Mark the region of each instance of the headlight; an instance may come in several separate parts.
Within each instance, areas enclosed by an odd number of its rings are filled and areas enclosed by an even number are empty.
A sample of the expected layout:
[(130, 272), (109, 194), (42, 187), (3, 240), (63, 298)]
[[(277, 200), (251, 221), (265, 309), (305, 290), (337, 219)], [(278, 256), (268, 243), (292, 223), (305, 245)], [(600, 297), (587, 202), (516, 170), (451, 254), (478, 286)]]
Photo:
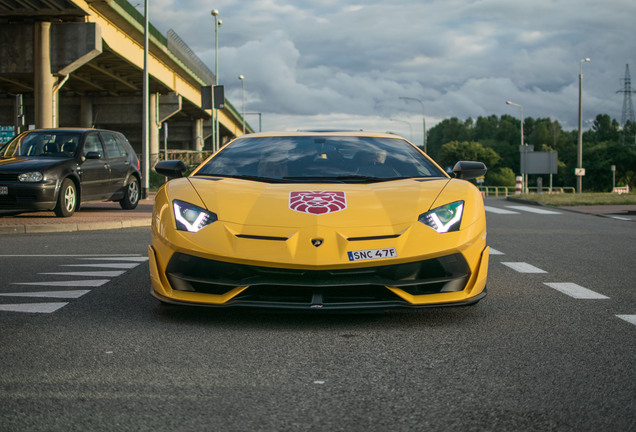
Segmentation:
[(23, 173), (18, 176), (19, 181), (24, 182), (38, 182), (42, 181), (44, 177), (42, 173), (43, 172), (36, 171), (35, 172), (31, 172)]
[(173, 206), (177, 229), (178, 230), (193, 232), (197, 232), (213, 222), (217, 221), (217, 215), (197, 206), (178, 200), (173, 200)]
[(463, 211), (464, 201), (458, 201), (437, 208), (420, 215), (419, 221), (432, 228), (439, 233), (458, 231), (460, 226)]

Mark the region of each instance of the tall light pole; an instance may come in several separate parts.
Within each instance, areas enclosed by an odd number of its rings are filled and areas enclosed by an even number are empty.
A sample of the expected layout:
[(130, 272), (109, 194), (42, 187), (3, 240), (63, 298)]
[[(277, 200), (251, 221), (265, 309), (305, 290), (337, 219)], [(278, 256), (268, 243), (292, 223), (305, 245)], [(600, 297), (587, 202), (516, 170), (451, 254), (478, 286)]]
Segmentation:
[(218, 19), (219, 11), (215, 9), (211, 11), (211, 14), (214, 18), (215, 44), (215, 80), (214, 87), (212, 90), (212, 98), (214, 117), (213, 149), (214, 152), (220, 148), (219, 131), (219, 127), (218, 110), (216, 107), (217, 101), (214, 101), (214, 91), (219, 82), (218, 75), (218, 30), (222, 23), (222, 20)]
[(427, 141), (426, 132), (425, 111), (425, 107), (423, 102), (419, 99), (411, 97), (404, 97), (400, 96), (399, 99), (407, 100), (411, 100), (419, 102), (422, 106), (423, 131), (423, 148), (425, 153), (427, 153)]
[(403, 120), (391, 118), (388, 119), (391, 121), (393, 121), (405, 123), (409, 126), (410, 134), (410, 138), (412, 141), (413, 137), (413, 134), (412, 127), (410, 123), (410, 122)]
[(578, 125), (578, 133), (577, 156), (577, 164), (578, 172), (576, 173), (577, 183), (577, 193), (582, 193), (582, 179), (583, 175), (582, 170), (583, 166), (582, 159), (582, 155), (583, 151), (582, 146), (582, 83), (583, 79), (582, 70), (582, 66), (584, 62), (590, 62), (590, 58), (585, 58), (580, 60), (579, 86), (579, 90)]
[(150, 166), (149, 131), (149, 86), (148, 63), (149, 37), (148, 0), (144, 0), (144, 51), (142, 87), (142, 145), (143, 175), (142, 198), (147, 198), (149, 187)]
[(259, 132), (263, 131), (262, 130), (262, 113), (260, 112), (251, 112), (243, 114), (246, 115), (258, 115), (259, 117)]
[(523, 182), (522, 189), (525, 194), (528, 190), (526, 169), (527, 163), (527, 149), (525, 149), (524, 136), (523, 127), (524, 129), (524, 121), (523, 106), (519, 104), (510, 101), (506, 101), (506, 104), (515, 106), (520, 108), (521, 114), (521, 125), (520, 129), (521, 143), (520, 151), (524, 154), (522, 155), (523, 161), (522, 174)]
[(239, 74), (238, 78), (241, 82), (242, 90), (242, 116), (243, 130), (243, 134), (245, 134), (246, 130), (245, 109), (245, 93), (244, 76)]

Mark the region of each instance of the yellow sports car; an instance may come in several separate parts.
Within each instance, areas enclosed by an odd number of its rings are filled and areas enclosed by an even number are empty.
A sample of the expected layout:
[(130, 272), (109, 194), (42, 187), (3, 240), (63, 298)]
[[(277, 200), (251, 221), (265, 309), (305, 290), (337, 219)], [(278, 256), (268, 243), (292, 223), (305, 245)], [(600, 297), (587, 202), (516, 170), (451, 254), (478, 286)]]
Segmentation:
[(359, 132), (286, 132), (245, 135), (231, 142), (183, 178), (186, 168), (182, 161), (159, 161), (154, 170), (172, 179), (159, 190), (155, 199), (149, 255), (152, 295), (164, 303), (319, 310), (441, 306), (474, 304), (485, 296), (489, 252), (486, 243), (486, 227), (483, 200), (479, 191), (467, 180), (485, 174), (486, 166), (479, 162), (457, 162), (453, 179), (417, 147), (397, 135)]

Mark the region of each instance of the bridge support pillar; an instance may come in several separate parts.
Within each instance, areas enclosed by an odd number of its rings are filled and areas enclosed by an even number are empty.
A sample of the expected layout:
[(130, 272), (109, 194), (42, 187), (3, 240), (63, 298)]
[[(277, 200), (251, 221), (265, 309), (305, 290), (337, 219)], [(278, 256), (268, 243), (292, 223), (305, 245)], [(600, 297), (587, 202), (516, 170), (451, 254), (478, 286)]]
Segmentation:
[(93, 104), (92, 100), (89, 96), (83, 95), (85, 96), (81, 96), (80, 103), (80, 126), (83, 127), (90, 128), (94, 126), (93, 117)]
[(203, 149), (204, 138), (203, 135), (203, 119), (198, 118), (193, 121), (193, 127), (192, 134), (193, 140), (191, 145), (191, 149), (198, 151), (202, 151)]
[(160, 125), (158, 119), (159, 114), (158, 110), (159, 100), (159, 93), (151, 93), (149, 96), (149, 117), (150, 121), (149, 128), (149, 139), (150, 167), (151, 169), (158, 162), (159, 152), (159, 127)]
[(50, 34), (51, 22), (36, 22), (35, 27), (34, 54), (34, 87), (35, 109), (35, 124), (36, 128), (48, 128), (55, 127), (53, 120), (54, 107), (53, 88), (55, 79), (51, 72), (50, 39)]

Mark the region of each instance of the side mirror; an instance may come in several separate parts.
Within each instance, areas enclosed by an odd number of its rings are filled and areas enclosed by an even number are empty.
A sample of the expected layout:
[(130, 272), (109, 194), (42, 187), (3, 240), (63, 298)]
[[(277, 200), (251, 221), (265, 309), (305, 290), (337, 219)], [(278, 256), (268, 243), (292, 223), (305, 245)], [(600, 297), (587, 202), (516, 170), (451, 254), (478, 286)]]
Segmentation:
[(471, 161), (460, 161), (456, 163), (453, 169), (453, 173), (455, 174), (456, 178), (467, 180), (476, 178), (485, 175), (487, 171), (487, 168), (485, 164), (481, 162)]
[(179, 160), (163, 160), (165, 161), (160, 161), (156, 164), (154, 170), (159, 174), (171, 178), (179, 178), (184, 177), (187, 167), (183, 161)]

